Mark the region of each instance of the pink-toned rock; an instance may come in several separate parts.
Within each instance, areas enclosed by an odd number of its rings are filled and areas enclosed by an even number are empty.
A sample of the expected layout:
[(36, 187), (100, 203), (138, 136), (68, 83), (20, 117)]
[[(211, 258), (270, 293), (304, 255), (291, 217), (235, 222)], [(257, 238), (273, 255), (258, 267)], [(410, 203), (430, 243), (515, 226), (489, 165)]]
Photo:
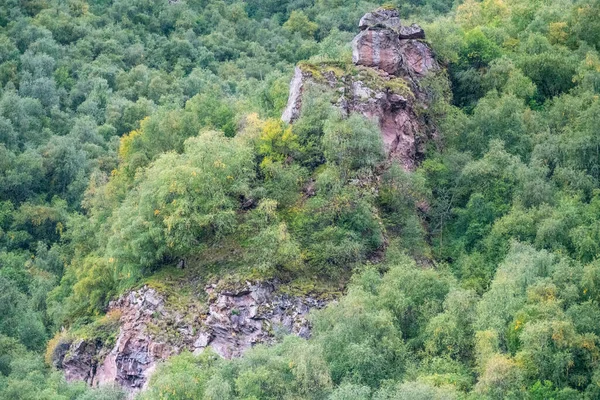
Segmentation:
[(388, 29), (368, 29), (359, 33), (354, 39), (352, 43), (353, 55), (353, 62), (358, 65), (380, 69), (390, 74), (396, 75), (399, 71), (402, 63), (402, 55), (400, 51), (400, 43), (398, 35), (395, 31)]
[(84, 381), (88, 383), (91, 383), (94, 374), (96, 349), (95, 345), (83, 339), (79, 339), (72, 343), (69, 349), (64, 356), (60, 363), (61, 367), (65, 370), (65, 379), (70, 382), (77, 380)]
[(404, 64), (407, 71), (418, 78), (424, 77), (428, 72), (438, 70), (439, 66), (433, 55), (433, 53), (429, 46), (422, 41), (409, 39), (400, 41), (400, 48), (403, 55)]
[(416, 114), (413, 108), (413, 99), (405, 97), (399, 94), (382, 91), (377, 92), (365, 86), (363, 82), (359, 81), (352, 83), (352, 91), (345, 105), (345, 113), (357, 112), (368, 118), (378, 121), (381, 131), (385, 149), (389, 157), (398, 161), (407, 170), (412, 170), (416, 167), (421, 151), (418, 140), (420, 131), (425, 129), (424, 123)]

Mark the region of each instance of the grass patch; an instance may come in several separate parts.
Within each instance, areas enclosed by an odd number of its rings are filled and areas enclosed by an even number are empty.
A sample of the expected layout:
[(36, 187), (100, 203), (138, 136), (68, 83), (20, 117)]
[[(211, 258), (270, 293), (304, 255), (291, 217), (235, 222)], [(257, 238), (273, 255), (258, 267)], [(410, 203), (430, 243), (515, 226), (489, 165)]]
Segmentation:
[(316, 82), (323, 83), (327, 83), (326, 75), (333, 74), (336, 79), (338, 79), (348, 74), (353, 66), (349, 63), (338, 61), (327, 61), (316, 63), (303, 61), (298, 63), (298, 67), (305, 73), (310, 73), (312, 77)]
[(414, 98), (414, 95), (407, 82), (403, 78), (391, 76), (389, 77), (384, 77), (371, 68), (357, 67), (353, 79), (362, 81), (365, 85), (375, 91), (385, 91), (397, 94), (406, 97)]
[(101, 342), (104, 347), (111, 347), (115, 344), (117, 335), (119, 334), (121, 313), (119, 310), (112, 310), (103, 316), (99, 317), (91, 323), (83, 326), (71, 332), (70, 335), (75, 338), (87, 340), (88, 341)]
[(317, 277), (300, 277), (280, 286), (278, 291), (281, 293), (296, 297), (310, 296), (325, 300), (329, 300), (341, 297), (343, 291), (350, 276), (350, 270), (347, 276), (345, 275), (336, 280), (324, 280)]

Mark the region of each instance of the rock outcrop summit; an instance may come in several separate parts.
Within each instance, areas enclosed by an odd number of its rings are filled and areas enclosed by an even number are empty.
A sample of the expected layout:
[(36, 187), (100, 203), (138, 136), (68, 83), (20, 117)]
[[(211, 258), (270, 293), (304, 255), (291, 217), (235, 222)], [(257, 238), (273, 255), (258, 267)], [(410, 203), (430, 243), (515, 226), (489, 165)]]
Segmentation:
[(435, 134), (435, 127), (431, 126), (423, 115), (423, 110), (427, 109), (429, 101), (427, 91), (421, 82), (427, 75), (440, 69), (431, 49), (425, 41), (425, 32), (417, 24), (403, 25), (396, 9), (380, 8), (363, 16), (359, 23), (360, 31), (352, 43), (352, 66), (347, 66), (340, 62), (327, 62), (315, 64), (302, 63), (298, 65), (290, 85), (290, 92), (287, 106), (282, 115), (282, 120), (291, 124), (301, 116), (303, 96), (310, 85), (318, 85), (329, 87), (333, 93), (340, 94), (333, 102), (345, 114), (356, 112), (378, 121), (388, 156), (399, 161), (408, 170), (413, 170), (423, 156), (425, 143)]

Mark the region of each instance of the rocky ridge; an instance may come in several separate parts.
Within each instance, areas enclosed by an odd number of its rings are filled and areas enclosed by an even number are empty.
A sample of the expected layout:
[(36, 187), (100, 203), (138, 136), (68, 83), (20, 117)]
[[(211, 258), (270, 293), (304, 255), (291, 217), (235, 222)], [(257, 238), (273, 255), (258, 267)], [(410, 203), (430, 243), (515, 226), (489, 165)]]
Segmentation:
[(120, 316), (120, 327), (114, 346), (109, 347), (97, 341), (80, 339), (62, 341), (54, 349), (52, 357), (54, 366), (63, 370), (68, 381), (81, 380), (93, 386), (115, 383), (131, 391), (136, 391), (144, 387), (158, 362), (186, 350), (198, 353), (209, 347), (224, 358), (236, 357), (255, 344), (272, 342), (277, 331), (295, 334), (307, 338), (310, 334), (310, 325), (307, 319), (309, 310), (323, 308), (326, 304), (325, 300), (310, 296), (293, 296), (279, 292), (280, 282), (274, 281), (238, 284), (235, 288), (221, 289), (215, 283), (204, 288), (209, 298), (207, 309), (199, 309), (194, 306), (180, 310), (169, 302), (168, 298), (154, 289), (147, 286), (129, 293), (110, 303), (109, 312), (118, 312)]
[(429, 73), (440, 69), (431, 49), (424, 41), (425, 33), (418, 25), (403, 26), (396, 10), (381, 8), (365, 15), (359, 22), (359, 33), (352, 42), (352, 69), (338, 63), (300, 64), (296, 69), (290, 85), (288, 102), (281, 119), (291, 124), (301, 116), (303, 95), (312, 84), (328, 88), (339, 96), (333, 102), (345, 115), (356, 112), (379, 122), (388, 156), (399, 161), (408, 170), (414, 169), (424, 153), (424, 145), (435, 133), (435, 129), (422, 115), (421, 110), (426, 109), (429, 101), (427, 91), (423, 88), (422, 81)]

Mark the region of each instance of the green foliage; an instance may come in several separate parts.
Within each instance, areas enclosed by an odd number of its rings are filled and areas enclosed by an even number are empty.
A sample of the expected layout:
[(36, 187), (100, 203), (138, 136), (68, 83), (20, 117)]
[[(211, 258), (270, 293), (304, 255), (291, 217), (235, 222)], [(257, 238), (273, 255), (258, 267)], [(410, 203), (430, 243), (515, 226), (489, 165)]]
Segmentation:
[(283, 24), (283, 28), (293, 33), (298, 33), (305, 38), (309, 38), (314, 37), (315, 32), (318, 28), (318, 25), (315, 23), (310, 21), (304, 12), (295, 10), (290, 13), (289, 19)]
[(339, 116), (334, 116), (325, 122), (324, 128), (323, 145), (324, 155), (328, 162), (339, 166), (345, 176), (354, 171), (365, 169), (374, 169), (384, 158), (384, 153), (382, 136), (380, 131), (376, 124), (357, 114), (352, 114), (347, 119), (343, 119)]
[(317, 195), (307, 200), (303, 208), (294, 213), (291, 225), (293, 231), (298, 235), (305, 250), (305, 255), (310, 266), (315, 270), (327, 274), (335, 275), (365, 259), (373, 252), (380, 248), (384, 244), (383, 227), (376, 210), (372, 205), (373, 201), (372, 195), (364, 190), (351, 186), (343, 187), (343, 181), (339, 169), (329, 166), (321, 170), (315, 183)]
[[(437, 134), (418, 170), (408, 172), (386, 160), (377, 124), (353, 113), (343, 119), (333, 107), (335, 91), (326, 90), (324, 74), (352, 74), (371, 87), (411, 97), (408, 82), (350, 66), (350, 45), (359, 17), (384, 2), (318, 0), (225, 2), (221, 0), (165, 1), (5, 1), (0, 7), (0, 397), (10, 399), (124, 399), (126, 394), (112, 387), (89, 391), (81, 384), (68, 384), (41, 362), (45, 341), (66, 325), (78, 336), (112, 345), (118, 325), (114, 315), (102, 316), (110, 299), (144, 280), (167, 288), (166, 273), (181, 259), (205, 258), (193, 272), (196, 281), (233, 271), (259, 278), (275, 277), (309, 289), (342, 281), (355, 271), (346, 295), (313, 316), (313, 336), (309, 341), (288, 337), (271, 347), (257, 347), (239, 360), (223, 361), (208, 351), (198, 357), (185, 353), (160, 367), (142, 398), (275, 399), (600, 398), (599, 336), (600, 256), (600, 145), (597, 132), (600, 121), (599, 0), (537, 1), (413, 0), (384, 4), (387, 9), (398, 5), (404, 22), (411, 13), (424, 22), (428, 40), (448, 72), (421, 82), (432, 104), (420, 114), (437, 125)], [(294, 64), (299, 63), (318, 83), (305, 86), (301, 116), (291, 127), (279, 121)]]
[(393, 314), (386, 307), (382, 307), (377, 304), (377, 297), (361, 288), (357, 287), (346, 295), (343, 302), (327, 308), (315, 321), (315, 336), (325, 344), (323, 356), (329, 365), (332, 379), (336, 384), (346, 380), (359, 384), (364, 384), (377, 387), (381, 379), (399, 379), (406, 368), (406, 350), (402, 338), (402, 332), (395, 327)]
[(140, 397), (143, 399), (152, 399), (156, 398), (165, 399), (175, 399), (180, 400), (201, 398), (211, 376), (211, 369), (219, 363), (218, 356), (209, 352), (205, 352), (201, 357), (197, 358), (188, 353), (184, 353), (181, 355), (173, 358), (171, 362), (161, 367), (159, 373), (153, 375), (150, 389), (144, 392)]
[(276, 210), (278, 205), (276, 201), (267, 199), (261, 201), (256, 210), (254, 210), (249, 218), (248, 224), (251, 229), (252, 235), (248, 242), (248, 254), (247, 259), (252, 265), (264, 275), (278, 271), (284, 271), (300, 273), (303, 266), (302, 255), (299, 244), (291, 234), (286, 223), (277, 216)]
[(192, 248), (214, 238), (219, 238), (233, 230), (236, 222), (235, 212), (239, 196), (247, 195), (250, 181), (253, 177), (251, 149), (240, 139), (228, 139), (216, 132), (207, 132), (186, 141), (184, 153), (179, 155), (173, 153), (165, 154), (152, 164), (117, 212), (111, 229), (115, 234), (108, 243), (107, 254), (120, 268), (139, 267), (152, 267), (162, 260), (184, 255)]

